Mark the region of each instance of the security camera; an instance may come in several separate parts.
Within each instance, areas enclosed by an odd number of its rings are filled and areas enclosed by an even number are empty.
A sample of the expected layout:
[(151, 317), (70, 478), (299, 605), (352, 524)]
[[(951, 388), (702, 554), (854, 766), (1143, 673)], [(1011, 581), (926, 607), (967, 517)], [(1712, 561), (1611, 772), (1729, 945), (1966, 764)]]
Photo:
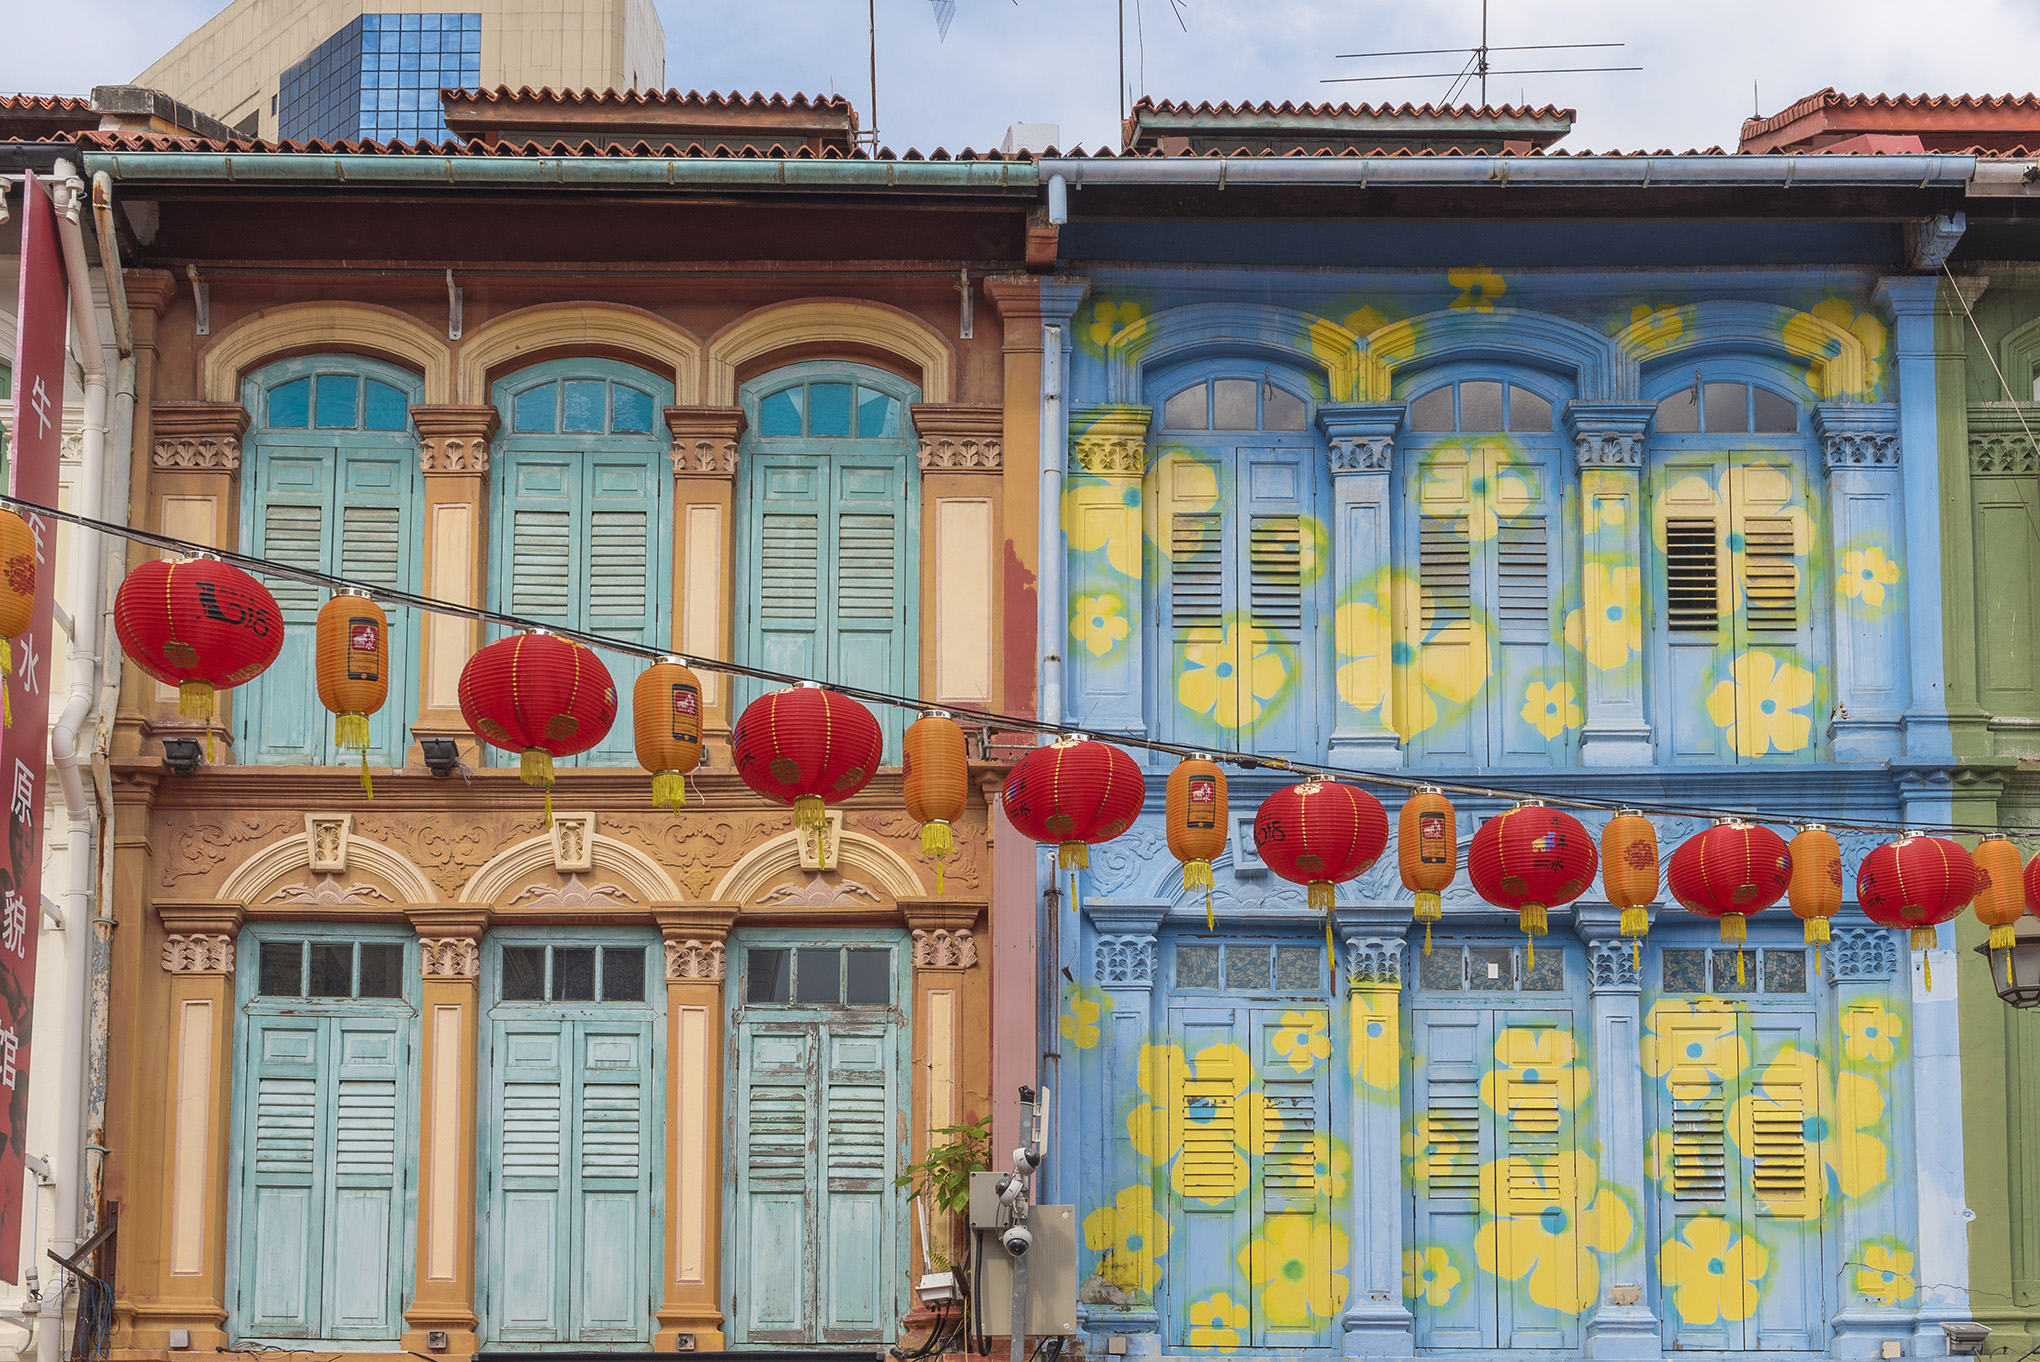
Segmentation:
[(1032, 1245), (1032, 1236), (1030, 1230), (1024, 1225), (1013, 1225), (1004, 1230), (1000, 1236), (1002, 1245), (1010, 1257), (1017, 1258), (1024, 1256)]

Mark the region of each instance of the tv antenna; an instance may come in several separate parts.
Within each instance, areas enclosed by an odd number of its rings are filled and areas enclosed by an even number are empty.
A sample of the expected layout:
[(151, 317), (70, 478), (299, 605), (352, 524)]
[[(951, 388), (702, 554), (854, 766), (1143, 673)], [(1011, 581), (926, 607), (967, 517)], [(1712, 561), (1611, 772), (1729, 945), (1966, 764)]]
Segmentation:
[[(1119, 110), (1122, 139), (1127, 115), (1128, 85), (1126, 79), (1126, 67), (1125, 20), (1126, 0), (1117, 0), (1117, 17)], [(1139, 51), (1142, 93), (1145, 94), (1144, 73), (1144, 27), (1140, 8), (1141, 0), (1134, 0), (1136, 24), (1140, 47)], [(1188, 0), (1168, 0), (1171, 13), (1183, 31), (1187, 33), (1187, 26), (1182, 14)]]
[(1488, 0), (1481, 0), (1481, 34), (1479, 44), (1473, 48), (1419, 49), (1337, 54), (1338, 59), (1374, 59), (1428, 55), (1466, 55), (1468, 59), (1459, 70), (1427, 73), (1401, 73), (1324, 79), (1320, 83), (1360, 83), (1399, 80), (1448, 79), (1453, 81), (1441, 103), (1448, 105), (1473, 81), (1479, 81), (1481, 107), (1488, 107), (1487, 81), (1490, 76), (1641, 71), (1641, 66), (1496, 69), (1490, 64), (1489, 53), (1623, 48), (1627, 44), (1616, 42), (1491, 46), (1488, 42)]

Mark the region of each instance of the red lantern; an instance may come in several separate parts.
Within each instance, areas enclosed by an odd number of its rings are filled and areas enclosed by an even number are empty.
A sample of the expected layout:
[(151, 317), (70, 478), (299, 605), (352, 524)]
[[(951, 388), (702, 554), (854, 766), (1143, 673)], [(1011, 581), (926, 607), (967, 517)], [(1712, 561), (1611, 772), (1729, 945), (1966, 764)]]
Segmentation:
[[(1867, 855), (1857, 875), (1857, 902), (1874, 923), (1892, 929), (1909, 929), (1911, 949), (1928, 951), (1938, 947), (1937, 925), (1958, 916), (1976, 892), (1976, 868), (1968, 852), (1958, 842), (1908, 831), (1896, 842), (1880, 845)], [(1931, 991), (1930, 962), (1924, 972), (1927, 989)]]
[(1307, 886), (1307, 906), (1324, 912), (1328, 955), (1333, 953), (1330, 913), (1337, 884), (1355, 878), (1371, 867), (1387, 847), (1388, 827), (1385, 811), (1379, 800), (1363, 790), (1337, 783), (1312, 781), (1278, 790), (1263, 800), (1255, 820), (1256, 849), (1267, 866), (1285, 880)]
[(1484, 822), (1473, 837), (1468, 859), (1469, 877), (1476, 890), (1489, 904), (1518, 912), (1521, 929), (1532, 939), (1529, 959), (1534, 968), (1534, 937), (1548, 933), (1548, 909), (1568, 904), (1582, 895), (1594, 880), (1599, 860), (1593, 839), (1575, 817), (1531, 800)]
[[(1672, 896), (1691, 913), (1720, 920), (1720, 941), (1739, 945), (1747, 939), (1747, 918), (1779, 901), (1789, 886), (1792, 860), (1784, 840), (1768, 828), (1727, 817), (1681, 844), (1673, 853), (1668, 869)], [(1737, 949), (1737, 983), (1747, 983), (1743, 953)]]
[(243, 570), (215, 559), (165, 559), (146, 562), (131, 570), (117, 592), (114, 610), (117, 632), (124, 651), (143, 671), (162, 683), (179, 687), (179, 716), (211, 721), (216, 690), (235, 687), (257, 677), (275, 661), (283, 641), (283, 623), (276, 601), (267, 588)]
[(1056, 843), (1061, 867), (1089, 867), (1088, 845), (1112, 840), (1123, 833), (1139, 814), (1145, 798), (1145, 781), (1136, 762), (1125, 752), (1111, 745), (1086, 739), (1068, 738), (1027, 753), (1007, 776), (1000, 798), (1007, 817), (1023, 835), (1039, 843)]
[(481, 739), (498, 748), (520, 753), (522, 782), (544, 790), (547, 826), (552, 822), (551, 789), (554, 778), (554, 759), (586, 751), (603, 741), (618, 713), (616, 690), (610, 673), (590, 648), (555, 635), (533, 632), (504, 638), (477, 651), (462, 669), (457, 691), (464, 720)]
[(871, 712), (858, 702), (809, 682), (761, 696), (746, 706), (731, 733), (731, 747), (738, 774), (752, 790), (765, 798), (793, 806), (795, 827), (815, 832), (821, 866), (827, 869), (828, 853), (826, 805), (849, 799), (867, 784), (881, 762), (884, 736)]

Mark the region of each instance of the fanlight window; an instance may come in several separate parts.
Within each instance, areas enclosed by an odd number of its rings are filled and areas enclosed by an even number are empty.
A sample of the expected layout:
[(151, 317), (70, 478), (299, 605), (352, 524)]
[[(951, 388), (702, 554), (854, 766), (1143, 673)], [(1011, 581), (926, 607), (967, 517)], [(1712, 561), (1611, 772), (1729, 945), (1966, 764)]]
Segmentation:
[(816, 382), (791, 386), (765, 396), (759, 407), (759, 436), (766, 437), (901, 439), (901, 402), (872, 387), (842, 382)]
[(1408, 421), (1411, 432), (1525, 432), (1550, 433), (1553, 429), (1553, 408), (1548, 400), (1527, 388), (1494, 380), (1468, 380), (1432, 390), (1410, 403)]
[(299, 429), (401, 431), (407, 426), (407, 399), (397, 387), (353, 374), (320, 374), (295, 379), (269, 388), (266, 397), (265, 425), (273, 429)]
[(1656, 408), (1655, 429), (1658, 434), (1797, 434), (1799, 429), (1799, 409), (1790, 399), (1755, 384), (1736, 382), (1697, 382), (1663, 399)]
[(512, 429), (515, 433), (648, 434), (654, 429), (655, 401), (651, 394), (619, 382), (597, 379), (575, 378), (541, 384), (518, 392), (513, 401)]
[(1168, 398), (1163, 407), (1163, 428), (1176, 431), (1232, 430), (1303, 431), (1306, 427), (1306, 410), (1303, 398), (1270, 382), (1252, 379), (1218, 378), (1186, 387)]

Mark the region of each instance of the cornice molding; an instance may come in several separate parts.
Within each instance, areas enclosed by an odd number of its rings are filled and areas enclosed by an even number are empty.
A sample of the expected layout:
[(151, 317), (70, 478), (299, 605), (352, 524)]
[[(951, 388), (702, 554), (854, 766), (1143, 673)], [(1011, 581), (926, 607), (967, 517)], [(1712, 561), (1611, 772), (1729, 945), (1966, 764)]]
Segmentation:
[(940, 404), (924, 403), (911, 406), (912, 419), (919, 442), (919, 463), (923, 471), (1002, 471), (1004, 407), (994, 404)]
[(239, 402), (180, 402), (156, 404), (151, 407), (152, 468), (165, 471), (236, 472), (241, 464), (243, 436), (251, 418)]
[(1132, 479), (1143, 478), (1147, 467), (1147, 435), (1153, 419), (1153, 407), (1138, 405), (1109, 405), (1072, 409), (1069, 420), (1071, 470), (1098, 476)]
[(410, 413), (420, 439), (420, 470), (427, 474), (479, 474), (488, 471), (490, 460), (490, 443), (500, 424), (500, 416), (494, 405), (466, 404), (414, 405)]
[(739, 442), (746, 427), (746, 419), (740, 407), (673, 407), (664, 408), (664, 418), (670, 434), (670, 455), (673, 475), (678, 476), (707, 476), (731, 478), (736, 471)]

